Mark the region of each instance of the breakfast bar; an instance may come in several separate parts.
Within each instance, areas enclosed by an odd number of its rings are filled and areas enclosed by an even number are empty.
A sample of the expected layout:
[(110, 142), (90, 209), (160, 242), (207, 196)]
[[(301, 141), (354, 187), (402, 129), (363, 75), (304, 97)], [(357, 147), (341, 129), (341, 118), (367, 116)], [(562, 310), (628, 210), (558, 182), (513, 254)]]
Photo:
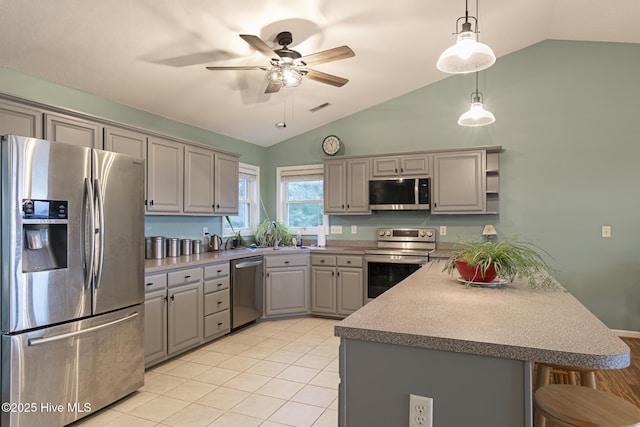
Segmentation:
[(517, 280), (498, 288), (469, 287), (458, 281), (457, 276), (442, 272), (443, 263), (434, 261), (336, 325), (335, 334), (341, 338), (340, 355), (339, 423), (340, 427), (360, 425), (374, 426), (409, 425), (409, 394), (433, 398), (433, 423), (439, 426), (481, 426), (532, 427), (532, 363), (537, 362), (595, 369), (621, 369), (630, 365), (630, 350), (616, 335), (557, 282), (550, 288), (530, 288), (525, 280)]

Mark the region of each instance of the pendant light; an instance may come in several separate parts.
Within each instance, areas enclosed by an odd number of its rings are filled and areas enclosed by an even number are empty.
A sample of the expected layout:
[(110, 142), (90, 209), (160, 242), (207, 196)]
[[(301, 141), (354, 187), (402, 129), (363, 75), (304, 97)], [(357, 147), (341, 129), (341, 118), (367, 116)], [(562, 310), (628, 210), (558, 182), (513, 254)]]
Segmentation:
[(473, 127), (488, 125), (495, 122), (495, 117), (491, 112), (484, 109), (483, 104), (483, 94), (478, 91), (478, 73), (476, 73), (476, 90), (471, 95), (472, 102), (468, 111), (462, 114), (458, 120), (458, 124), (462, 126)]
[[(444, 72), (454, 74), (462, 74), (480, 71), (489, 67), (495, 63), (496, 59), (495, 55), (490, 47), (477, 41), (478, 32), (478, 21), (476, 17), (469, 16), (468, 9), (468, 0), (465, 0), (465, 16), (457, 19), (456, 26), (457, 41), (455, 45), (448, 48), (442, 53), (437, 62), (437, 68)], [(470, 18), (475, 21), (475, 31), (471, 31), (471, 25)], [(462, 30), (458, 33), (458, 24), (463, 18)], [(476, 0), (476, 16), (478, 8), (478, 1)]]

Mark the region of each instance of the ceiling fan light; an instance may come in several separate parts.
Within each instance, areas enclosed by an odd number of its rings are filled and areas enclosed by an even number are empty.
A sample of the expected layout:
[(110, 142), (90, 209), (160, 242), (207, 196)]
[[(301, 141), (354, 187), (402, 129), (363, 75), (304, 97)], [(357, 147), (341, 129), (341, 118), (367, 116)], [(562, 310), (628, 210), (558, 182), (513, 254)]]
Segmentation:
[(490, 47), (483, 43), (477, 41), (477, 33), (470, 31), (464, 31), (458, 34), (456, 44), (446, 49), (440, 56), (437, 62), (437, 68), (444, 72), (454, 74), (464, 74), (479, 71), (487, 68), (494, 64), (496, 60), (495, 54)]
[(302, 79), (302, 75), (290, 64), (284, 63), (273, 67), (269, 70), (268, 77), (270, 82), (279, 84), (285, 87), (295, 87), (300, 84)]
[(491, 124), (495, 122), (495, 116), (489, 111), (484, 109), (483, 104), (476, 98), (471, 104), (470, 109), (466, 112), (462, 114), (458, 120), (458, 124), (462, 126), (473, 127), (482, 126)]

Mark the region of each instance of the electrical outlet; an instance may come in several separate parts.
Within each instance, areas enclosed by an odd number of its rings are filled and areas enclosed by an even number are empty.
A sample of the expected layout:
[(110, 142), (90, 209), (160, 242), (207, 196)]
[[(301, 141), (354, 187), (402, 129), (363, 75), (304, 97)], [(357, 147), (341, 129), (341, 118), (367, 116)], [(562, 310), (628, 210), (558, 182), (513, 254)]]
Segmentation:
[(611, 236), (611, 226), (602, 226), (602, 229), (601, 234), (603, 238), (610, 238)]
[(445, 236), (447, 233), (447, 227), (445, 226), (440, 226), (440, 230), (439, 233), (441, 236)]
[(428, 397), (411, 394), (410, 395), (409, 427), (433, 427), (433, 399)]
[(342, 234), (342, 226), (338, 225), (339, 226), (333, 226), (333, 224), (330, 228), (331, 235), (332, 234)]
[(352, 225), (351, 228), (351, 234), (357, 234), (357, 225)]
[(208, 233), (208, 227), (203, 227), (203, 236), (206, 236)]

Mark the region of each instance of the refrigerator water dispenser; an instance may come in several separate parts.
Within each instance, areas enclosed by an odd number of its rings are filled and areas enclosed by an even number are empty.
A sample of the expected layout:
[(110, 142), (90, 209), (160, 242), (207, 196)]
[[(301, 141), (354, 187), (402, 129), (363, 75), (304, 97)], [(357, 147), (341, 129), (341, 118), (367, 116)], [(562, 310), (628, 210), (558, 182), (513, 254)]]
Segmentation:
[(23, 231), (22, 252), (22, 269), (24, 273), (35, 272), (67, 268), (67, 230), (68, 226), (67, 211), (67, 202), (39, 200), (24, 200), (22, 226)]

